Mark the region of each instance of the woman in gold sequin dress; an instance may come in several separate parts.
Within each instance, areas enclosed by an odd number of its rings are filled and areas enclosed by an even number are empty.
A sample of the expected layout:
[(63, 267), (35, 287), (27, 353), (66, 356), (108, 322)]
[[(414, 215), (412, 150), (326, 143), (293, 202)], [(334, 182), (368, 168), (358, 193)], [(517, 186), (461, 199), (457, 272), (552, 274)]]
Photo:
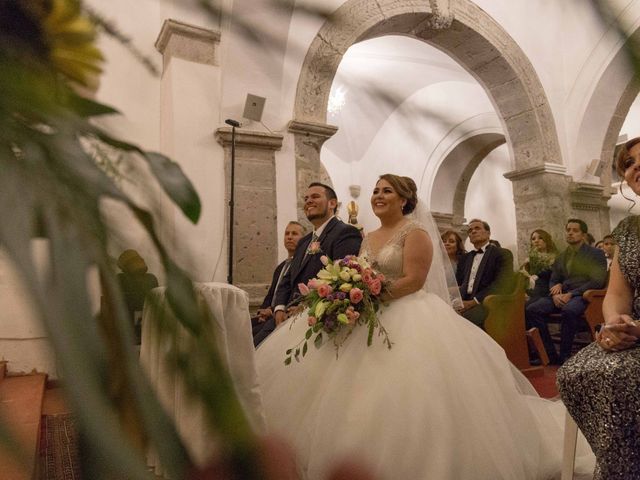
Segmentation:
[[(594, 451), (597, 460), (594, 478), (599, 480), (622, 479), (627, 480), (640, 479), (640, 349), (638, 345), (640, 330), (636, 320), (640, 318), (640, 217), (631, 216), (620, 222), (612, 234), (619, 245), (610, 268), (610, 279), (603, 307), (605, 323), (594, 342), (564, 364), (558, 372), (558, 383), (562, 399)], [(617, 171), (625, 180), (636, 195), (640, 195), (640, 137), (628, 141), (620, 151), (616, 161)]]

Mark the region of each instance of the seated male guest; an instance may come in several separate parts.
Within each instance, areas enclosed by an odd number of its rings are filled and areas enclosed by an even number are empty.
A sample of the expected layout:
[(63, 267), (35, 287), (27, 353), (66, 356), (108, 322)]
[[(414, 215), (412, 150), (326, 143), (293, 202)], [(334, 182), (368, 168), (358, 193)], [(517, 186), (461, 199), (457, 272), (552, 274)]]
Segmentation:
[(464, 255), (459, 261), (456, 272), (456, 277), (460, 290), (463, 305), (458, 311), (461, 315), (473, 323), (482, 328), (488, 313), (482, 304), (485, 297), (492, 294), (500, 293), (504, 285), (508, 283), (513, 274), (513, 256), (510, 251), (492, 244), (490, 238), (490, 227), (486, 221), (475, 219), (468, 224), (469, 239), (475, 248)]
[(613, 260), (616, 244), (615, 238), (611, 234), (607, 234), (609, 235), (604, 236), (602, 242), (602, 250), (604, 251), (607, 263), (607, 270), (609, 271)]
[[(566, 241), (568, 245), (567, 249), (558, 256), (552, 266), (549, 295), (527, 305), (525, 309), (527, 328), (537, 327), (540, 332), (543, 342), (551, 363), (562, 364), (571, 354), (571, 349), (579, 321), (587, 306), (587, 302), (581, 297), (586, 290), (602, 288), (605, 284), (607, 272), (607, 262), (603, 251), (590, 246), (586, 242), (588, 228), (585, 222), (579, 219), (569, 219), (566, 224), (565, 231)], [(561, 338), (559, 356), (556, 351), (548, 329), (547, 322), (549, 315), (557, 312), (561, 313)]]
[(254, 336), (262, 329), (264, 322), (272, 317), (275, 306), (275, 292), (279, 284), (286, 274), (289, 268), (297, 245), (300, 239), (305, 233), (305, 229), (303, 225), (295, 221), (290, 221), (286, 227), (284, 235), (284, 245), (288, 253), (287, 259), (280, 263), (275, 269), (269, 289), (255, 317), (251, 318), (252, 324), (252, 332)]
[(256, 346), (287, 318), (288, 310), (300, 295), (297, 285), (301, 283), (306, 283), (315, 276), (324, 266), (320, 260), (323, 254), (334, 260), (350, 255), (358, 255), (363, 237), (358, 229), (339, 220), (335, 215), (338, 201), (335, 193), (331, 187), (318, 182), (310, 184), (303, 198), (305, 215), (314, 227), (313, 232), (308, 234), (300, 240), (294, 253), (290, 267), (275, 291), (274, 315), (263, 323), (262, 329), (254, 335), (254, 342)]

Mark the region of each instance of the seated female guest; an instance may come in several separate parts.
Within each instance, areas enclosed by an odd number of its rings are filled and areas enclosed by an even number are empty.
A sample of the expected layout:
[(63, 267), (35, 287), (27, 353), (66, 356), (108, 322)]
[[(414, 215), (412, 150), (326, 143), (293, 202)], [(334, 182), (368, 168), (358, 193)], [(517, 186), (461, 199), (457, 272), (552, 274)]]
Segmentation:
[(459, 260), (466, 252), (463, 241), (459, 234), (452, 230), (447, 230), (441, 234), (441, 238), (445, 247), (450, 262), (455, 273), (457, 266)]
[[(616, 478), (625, 479), (640, 478), (640, 351), (637, 347), (640, 336), (640, 326), (636, 320), (640, 317), (640, 217), (630, 216), (620, 222), (612, 234), (618, 244), (611, 266), (609, 284), (603, 307), (605, 324), (598, 334), (595, 342), (567, 361), (558, 372), (558, 383), (561, 396), (569, 411), (589, 442), (596, 456), (597, 461), (594, 479), (599, 480)], [(627, 142), (621, 150), (616, 161), (616, 169), (636, 195), (640, 195), (640, 136)]]
[(549, 285), (551, 274), (551, 267), (558, 253), (558, 251), (549, 233), (542, 229), (535, 229), (530, 236), (530, 246), (528, 258), (522, 266), (520, 272), (529, 278), (529, 288), (527, 289), (528, 303), (536, 300), (541, 297), (549, 295)]

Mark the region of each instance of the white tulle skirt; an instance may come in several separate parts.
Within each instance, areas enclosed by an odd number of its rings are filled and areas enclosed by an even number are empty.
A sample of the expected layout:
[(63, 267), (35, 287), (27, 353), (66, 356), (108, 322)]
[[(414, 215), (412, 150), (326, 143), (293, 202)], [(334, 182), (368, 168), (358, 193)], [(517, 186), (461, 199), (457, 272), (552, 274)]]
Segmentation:
[[(393, 302), (381, 312), (381, 320), (393, 342), (390, 350), (375, 336), (373, 346), (366, 347), (366, 328), (357, 327), (341, 347), (338, 359), (331, 342), (316, 350), (311, 344), (307, 355), (299, 362), (284, 366), (285, 351), (299, 341), (308, 327), (305, 314), (293, 318), (276, 330), (257, 350), (257, 363), (268, 427), (271, 431), (287, 438), (296, 447), (302, 478), (313, 480), (325, 478), (328, 467), (339, 459), (352, 455), (368, 464), (381, 479), (434, 480), (507, 480), (546, 479), (559, 477), (562, 448), (564, 409), (561, 403), (542, 399), (506, 359), (504, 352), (488, 335), (460, 316), (437, 296), (421, 291)], [(592, 471), (592, 461), (586, 459), (580, 467), (584, 472)]]

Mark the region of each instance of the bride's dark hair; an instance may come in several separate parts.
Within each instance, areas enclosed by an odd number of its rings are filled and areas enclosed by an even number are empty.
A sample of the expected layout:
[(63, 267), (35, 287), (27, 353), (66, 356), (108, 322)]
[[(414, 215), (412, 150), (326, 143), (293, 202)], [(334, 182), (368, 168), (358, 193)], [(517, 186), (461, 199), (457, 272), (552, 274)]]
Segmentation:
[(417, 187), (413, 179), (409, 177), (390, 174), (384, 174), (379, 177), (379, 180), (385, 179), (401, 197), (407, 201), (402, 210), (403, 215), (406, 215), (410, 213), (415, 209), (418, 202)]

